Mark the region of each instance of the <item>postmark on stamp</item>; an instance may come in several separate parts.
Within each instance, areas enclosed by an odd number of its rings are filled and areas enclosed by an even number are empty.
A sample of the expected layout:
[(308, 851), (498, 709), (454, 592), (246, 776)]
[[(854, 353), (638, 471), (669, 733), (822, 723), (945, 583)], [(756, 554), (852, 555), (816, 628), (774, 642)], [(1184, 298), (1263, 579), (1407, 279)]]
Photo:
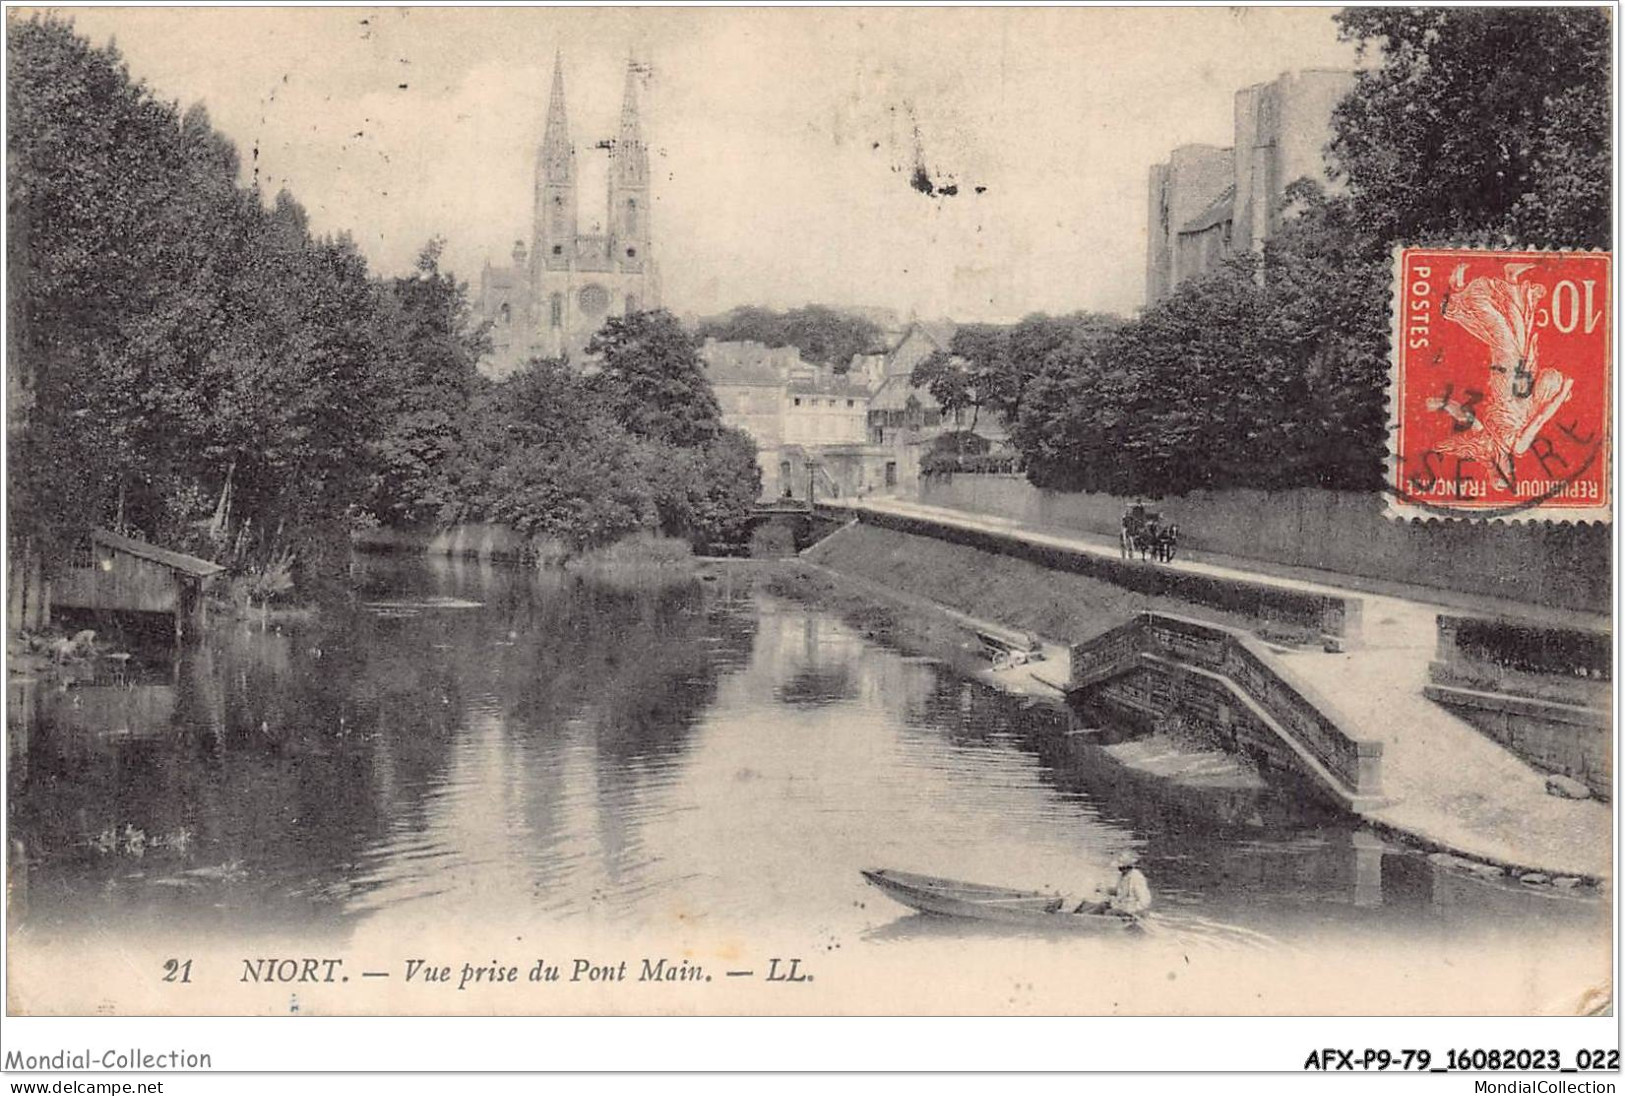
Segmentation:
[(1389, 513), (1397, 517), (1438, 517), (1487, 520), (1611, 521), (1610, 483), (1612, 367), (1611, 256), (1605, 253), (1401, 248), (1395, 254), (1394, 321), (1390, 382)]

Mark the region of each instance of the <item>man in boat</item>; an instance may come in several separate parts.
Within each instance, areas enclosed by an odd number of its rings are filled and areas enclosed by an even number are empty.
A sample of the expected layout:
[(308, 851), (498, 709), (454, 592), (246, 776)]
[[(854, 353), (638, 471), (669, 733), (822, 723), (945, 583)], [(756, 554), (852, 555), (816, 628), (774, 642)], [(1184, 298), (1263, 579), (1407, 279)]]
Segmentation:
[(1147, 880), (1138, 867), (1137, 857), (1132, 853), (1124, 853), (1117, 858), (1118, 879), (1105, 901), (1095, 902), (1084, 900), (1073, 912), (1097, 914), (1109, 912), (1127, 916), (1138, 917), (1147, 912), (1152, 904), (1152, 894)]
[(1107, 903), (1113, 912), (1133, 916), (1140, 916), (1147, 912), (1152, 904), (1152, 894), (1147, 879), (1139, 869), (1137, 858), (1133, 853), (1124, 853), (1117, 861), (1119, 876), (1112, 894)]

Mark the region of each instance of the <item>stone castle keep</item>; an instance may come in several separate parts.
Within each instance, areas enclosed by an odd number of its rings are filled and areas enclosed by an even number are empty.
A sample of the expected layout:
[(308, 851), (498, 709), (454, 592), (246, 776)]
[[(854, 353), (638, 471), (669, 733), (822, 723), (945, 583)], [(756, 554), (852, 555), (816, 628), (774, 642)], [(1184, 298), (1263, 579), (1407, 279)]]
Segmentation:
[(536, 163), (530, 243), (515, 241), (510, 265), (483, 267), (477, 303), (478, 316), (491, 322), (492, 351), (484, 367), (495, 376), (507, 373), (529, 358), (568, 356), (579, 364), (588, 341), (608, 317), (659, 307), (658, 279), (651, 253), (649, 167), (637, 96), (638, 67), (628, 61), (618, 132), (614, 139), (593, 144), (608, 151), (609, 161), (605, 224), (581, 231), (577, 158), (568, 128), (561, 57), (556, 58), (545, 128)]
[(1154, 304), (1184, 281), (1213, 268), (1227, 254), (1259, 250), (1280, 226), (1286, 187), (1303, 177), (1326, 182), (1323, 150), (1331, 136), (1331, 118), (1336, 105), (1354, 85), (1356, 75), (1346, 71), (1312, 70), (1284, 74), (1275, 81), (1242, 89), (1235, 94), (1233, 148), (1186, 144), (1173, 150), (1168, 161), (1150, 169), (1146, 305)]

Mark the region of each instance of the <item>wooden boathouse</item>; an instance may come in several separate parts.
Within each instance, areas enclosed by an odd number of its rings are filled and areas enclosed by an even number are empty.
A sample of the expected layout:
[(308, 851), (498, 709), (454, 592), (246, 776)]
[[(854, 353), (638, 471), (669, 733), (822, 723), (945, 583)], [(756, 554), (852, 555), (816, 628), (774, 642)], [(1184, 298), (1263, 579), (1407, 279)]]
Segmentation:
[(202, 630), (206, 585), (222, 569), (221, 565), (98, 528), (89, 533), (87, 556), (83, 553), (73, 566), (51, 583), (51, 611), (65, 610), (99, 616), (117, 614), (163, 615), (172, 618), (177, 642), (196, 638)]

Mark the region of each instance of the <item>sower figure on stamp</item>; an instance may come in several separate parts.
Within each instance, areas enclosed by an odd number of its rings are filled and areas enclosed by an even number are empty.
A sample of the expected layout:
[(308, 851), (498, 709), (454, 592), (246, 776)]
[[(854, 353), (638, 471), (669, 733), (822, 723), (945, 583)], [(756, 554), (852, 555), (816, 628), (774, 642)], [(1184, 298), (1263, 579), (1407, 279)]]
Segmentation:
[(1428, 409), (1446, 412), (1456, 421), (1456, 434), (1439, 446), (1440, 451), (1476, 460), (1491, 468), (1503, 490), (1513, 487), (1515, 458), (1526, 452), (1542, 428), (1570, 396), (1575, 382), (1557, 369), (1540, 367), (1536, 310), (1546, 291), (1542, 285), (1521, 280), (1534, 263), (1508, 263), (1505, 278), (1478, 277), (1466, 282), (1464, 264), (1456, 267), (1450, 282), (1452, 291), (1442, 312), (1445, 319), (1456, 322), (1491, 349), (1486, 398), (1476, 408), (1445, 396), (1429, 399)]

